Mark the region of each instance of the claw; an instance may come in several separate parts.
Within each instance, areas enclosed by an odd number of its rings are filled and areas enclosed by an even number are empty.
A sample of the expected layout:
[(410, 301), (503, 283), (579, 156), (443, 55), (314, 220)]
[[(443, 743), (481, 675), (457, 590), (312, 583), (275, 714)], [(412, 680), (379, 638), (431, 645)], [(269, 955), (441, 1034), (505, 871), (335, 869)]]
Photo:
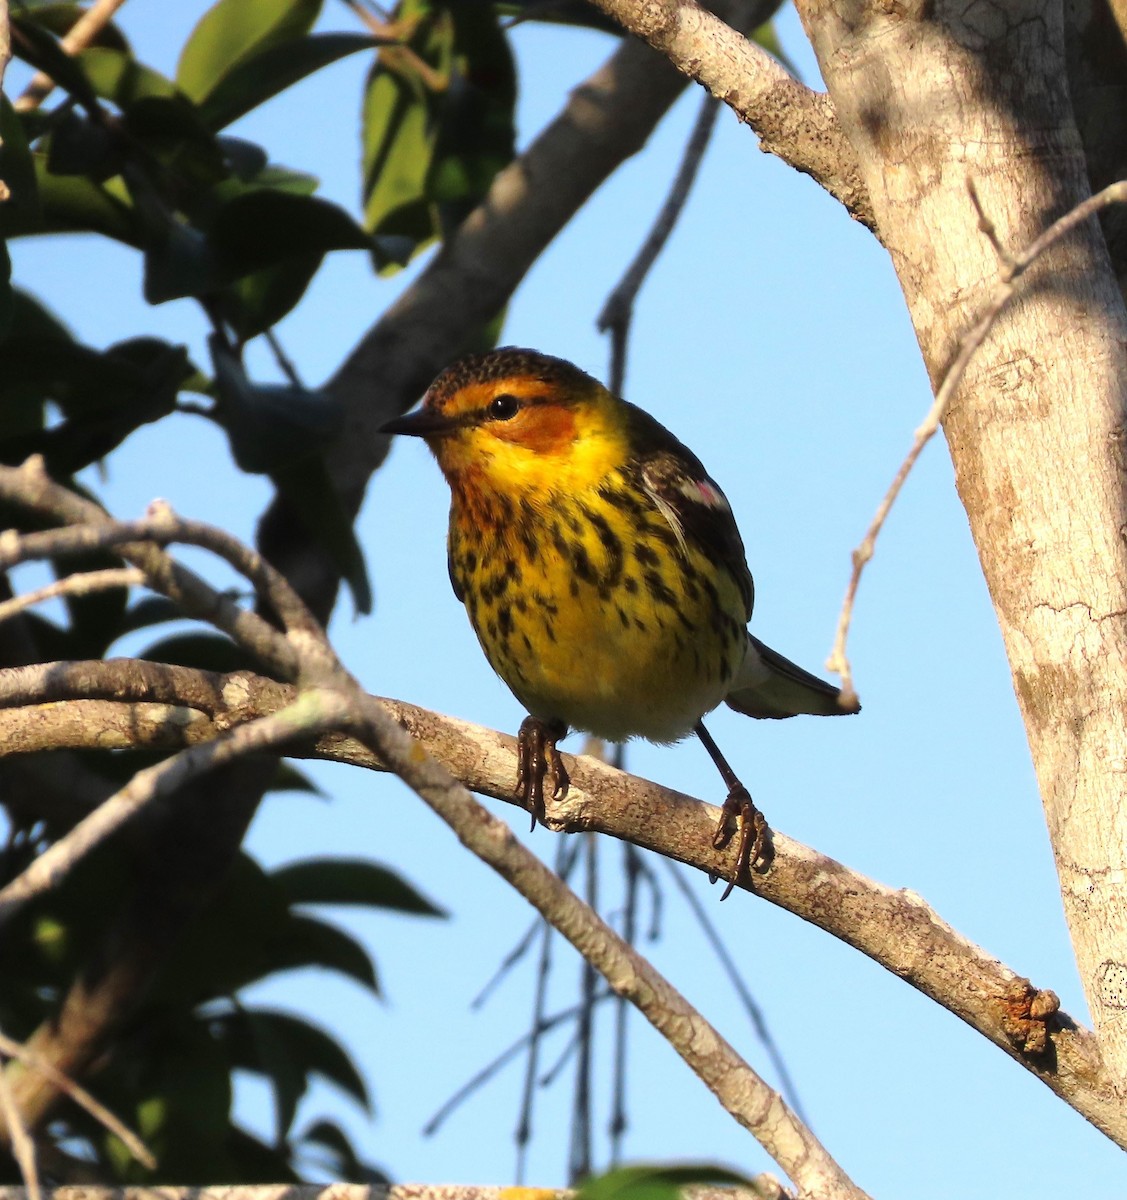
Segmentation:
[(518, 735), (518, 775), (514, 791), (531, 814), (531, 830), (535, 828), (538, 819), (543, 821), (545, 810), (544, 784), (545, 776), (550, 775), (552, 800), (563, 800), (568, 793), (570, 781), (556, 743), (567, 734), (567, 726), (561, 721), (546, 721), (530, 716), (522, 722)]
[(746, 788), (738, 783), (731, 788), (723, 806), (722, 813), (712, 840), (714, 848), (723, 849), (732, 838), (731, 818), (735, 818), (739, 833), (736, 864), (735, 869), (721, 897), (721, 902), (728, 898), (740, 878), (746, 873), (750, 873), (759, 862), (769, 863), (771, 855), (767, 839), (768, 827), (763, 813), (756, 808)]

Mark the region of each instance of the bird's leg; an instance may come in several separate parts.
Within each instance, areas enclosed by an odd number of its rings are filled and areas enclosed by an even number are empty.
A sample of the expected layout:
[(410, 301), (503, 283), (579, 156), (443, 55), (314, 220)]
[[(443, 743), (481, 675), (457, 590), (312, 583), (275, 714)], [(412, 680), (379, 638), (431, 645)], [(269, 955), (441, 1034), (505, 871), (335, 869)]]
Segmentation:
[(755, 806), (746, 787), (742, 784), (701, 722), (697, 722), (694, 730), (720, 772), (729, 789), (713, 839), (713, 847), (723, 849), (731, 839), (730, 819), (735, 817), (740, 832), (735, 870), (721, 898), (721, 902), (729, 896), (740, 876), (749, 871), (762, 859), (769, 860), (770, 855), (767, 840), (768, 827), (765, 817)]
[(566, 735), (568, 726), (562, 721), (545, 721), (529, 715), (522, 723), (518, 735), (518, 774), (515, 791), (531, 813), (531, 828), (535, 829), (537, 819), (544, 818), (544, 781), (546, 773), (551, 775), (552, 800), (561, 800), (566, 797), (570, 782), (556, 743)]

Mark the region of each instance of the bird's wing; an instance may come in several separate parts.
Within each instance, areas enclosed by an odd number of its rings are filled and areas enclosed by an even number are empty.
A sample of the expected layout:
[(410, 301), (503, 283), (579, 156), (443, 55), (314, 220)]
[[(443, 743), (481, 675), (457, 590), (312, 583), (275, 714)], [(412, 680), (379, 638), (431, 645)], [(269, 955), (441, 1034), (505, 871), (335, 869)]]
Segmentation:
[(757, 718), (784, 718), (800, 714), (821, 715), (840, 715), (858, 712), (860, 707), (855, 701), (851, 707), (842, 704), (839, 690), (833, 685), (806, 671), (749, 634), (749, 644), (744, 663), (726, 698), (727, 704), (738, 712)]
[(699, 459), (672, 434), (646, 412), (629, 405), (629, 417), (633, 443), (638, 449), (635, 465), (642, 488), (672, 528), (683, 551), (689, 543), (728, 571), (742, 593), (746, 610), (743, 616), (745, 622), (750, 619), (754, 600), (753, 580), (746, 562), (745, 548), (728, 501), (720, 487), (707, 473)]
[(448, 537), (447, 550), (448, 573), (451, 585), (457, 600), (464, 603), (465, 597), (464, 589), (460, 586), (456, 577), (451, 542)]

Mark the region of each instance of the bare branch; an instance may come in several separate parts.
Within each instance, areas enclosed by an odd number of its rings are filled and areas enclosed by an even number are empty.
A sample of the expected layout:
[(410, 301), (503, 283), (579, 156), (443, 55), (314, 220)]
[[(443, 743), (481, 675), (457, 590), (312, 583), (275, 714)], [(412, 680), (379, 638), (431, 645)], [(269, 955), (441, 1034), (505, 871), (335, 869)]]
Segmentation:
[(35, 590), (0, 603), (0, 622), (7, 620), (22, 611), (46, 600), (63, 596), (83, 596), (106, 590), (143, 585), (145, 581), (144, 573), (136, 568), (111, 568), (102, 570), (71, 575)]
[(710, 140), (719, 110), (719, 103), (714, 97), (705, 96), (669, 193), (647, 237), (621, 279), (607, 299), (596, 321), (599, 332), (610, 332), (612, 344), (612, 362), (608, 384), (611, 392), (622, 396), (625, 376), (626, 347), (636, 297), (673, 230), (685, 204)]
[(341, 724), (348, 714), (347, 705), (338, 693), (318, 690), (300, 692), (291, 704), (277, 712), (250, 723), (220, 739), (193, 747), (136, 774), (125, 786), (40, 855), (0, 892), (0, 927), (31, 899), (56, 885), (86, 853), (157, 797), (168, 795), (195, 776), (253, 752), (272, 749), (302, 735), (314, 735)]
[[(1038, 988), (958, 933), (916, 894), (884, 886), (773, 830), (774, 859), (769, 870), (752, 881), (755, 894), (815, 924), (854, 947), (949, 1010), (993, 1042), (1120, 1145), (1127, 1145), (1127, 1113), (1102, 1071), (1094, 1036), (1054, 1008), (1052, 993)], [(295, 688), (244, 672), (223, 676), (183, 667), (121, 661), (61, 663), (0, 670), (0, 744), (8, 754), (46, 748), (192, 745), (238, 725), (281, 710), (294, 701)], [(567, 800), (550, 806), (546, 822), (556, 831), (600, 831), (681, 862), (714, 877), (732, 873), (732, 852), (714, 850), (710, 841), (718, 810), (696, 799), (616, 770), (589, 757), (566, 758), (572, 785)], [(469, 789), (514, 804), (515, 739), (503, 734), (393, 700), (381, 701), (391, 720), (421, 742)], [(387, 769), (382, 760), (348, 736), (329, 734), (288, 749), (293, 757), (317, 757), (376, 770)]]
[[(161, 1200), (512, 1200), (514, 1190), (510, 1187), (479, 1185), (444, 1185), (412, 1183), (386, 1186), (354, 1184), (336, 1182), (330, 1185), (314, 1184), (227, 1185), (202, 1187), (161, 1185), (158, 1194)], [(684, 1200), (780, 1200), (785, 1194), (771, 1175), (760, 1175), (753, 1180), (755, 1192), (748, 1189), (694, 1185), (683, 1189)], [(154, 1193), (152, 1188), (83, 1185), (54, 1188), (45, 1193), (44, 1200), (152, 1200)], [(536, 1200), (574, 1200), (575, 1192), (567, 1189), (537, 1189)], [(25, 1188), (0, 1185), (0, 1200), (30, 1200)]]
[[(126, 544), (116, 546), (118, 553), (144, 571), (151, 587), (171, 599), (182, 608), (186, 616), (208, 621), (248, 649), (265, 665), (285, 678), (294, 678), (297, 667), (296, 651), (281, 634), (256, 613), (240, 607), (151, 543)], [(34, 456), (17, 468), (0, 466), (0, 498), (62, 524), (104, 526), (113, 523), (112, 518), (98, 505), (50, 480), (41, 456)]]
[[(16, 1059), (32, 1070), (42, 1073), (60, 1090), (66, 1094), (111, 1133), (118, 1138), (137, 1161), (151, 1170), (157, 1169), (157, 1162), (140, 1138), (93, 1096), (63, 1072), (58, 1070), (40, 1054), (0, 1033), (0, 1054)], [(7, 1119), (10, 1128), (14, 1128), (9, 1112)]]
[(616, 993), (626, 996), (665, 1038), (726, 1109), (755, 1138), (796, 1184), (800, 1194), (825, 1200), (860, 1200), (865, 1197), (788, 1105), (646, 959), (620, 937), (551, 870), (515, 838), (509, 826), (491, 815), (440, 763), (430, 757), (379, 701), (357, 690), (353, 698), (353, 728), (451, 828), (462, 843), (524, 896), (578, 951), (598, 971)]
[[(117, 10), (124, 4), (125, 0), (98, 0), (82, 13), (68, 32), (59, 42), (60, 49), (72, 56), (89, 46), (101, 31), (110, 21)], [(36, 109), (56, 86), (55, 81), (43, 72), (38, 72), (32, 79), (20, 97), (12, 105), (18, 113)]]
[(867, 189), (862, 181), (856, 157), (837, 120), (830, 97), (801, 85), (777, 60), (694, 0), (593, 0), (599, 8), (669, 58), (676, 68), (699, 82), (754, 130), (764, 151), (774, 154), (815, 180), (843, 204), (855, 218), (872, 228), (874, 221)]
[(253, 584), (260, 598), (272, 608), (288, 632), (301, 632), (323, 642), (325, 636), (304, 604), (286, 580), (257, 553), (221, 529), (201, 522), (180, 519), (165, 502), (158, 501), (149, 506), (149, 515), (139, 522), (101, 522), (30, 533), (7, 530), (0, 534), (0, 571), (25, 561), (88, 553), (92, 550), (120, 548), (123, 544), (150, 541), (159, 545), (179, 543), (201, 546), (223, 558)]
[(0, 1115), (8, 1128), (11, 1150), (25, 1184), (28, 1200), (41, 1200), (41, 1191), (36, 1160), (35, 1145), (16, 1105), (6, 1073), (0, 1069)]
[(1011, 256), (999, 243), (993, 224), (982, 209), (973, 181), (968, 178), (967, 185), (979, 216), (980, 227), (997, 254), (1002, 268), (990, 300), (960, 340), (953, 360), (947, 370), (926, 416), (915, 432), (912, 444), (879, 506), (862, 541), (852, 553), (852, 570), (840, 613), (832, 649), (826, 663), (827, 669), (841, 674), (843, 703), (856, 702), (856, 696), (846, 646), (861, 574), (874, 553), (876, 540), (903, 485), (924, 448), (938, 430), (971, 360), (988, 336), (998, 318), (1018, 289), (1022, 275), (1046, 250), (1076, 227), (1110, 205), (1127, 202), (1127, 181), (1113, 184), (1076, 206), (1048, 227), (1016, 257)]

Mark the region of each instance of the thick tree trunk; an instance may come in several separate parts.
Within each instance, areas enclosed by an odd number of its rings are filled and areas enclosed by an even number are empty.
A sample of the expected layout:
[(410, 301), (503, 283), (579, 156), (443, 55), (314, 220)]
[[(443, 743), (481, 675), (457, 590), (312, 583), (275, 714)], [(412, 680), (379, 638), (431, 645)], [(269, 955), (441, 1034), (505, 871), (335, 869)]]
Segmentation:
[[(1127, 773), (1127, 524), (1124, 450), (1127, 320), (1098, 225), (1093, 219), (1039, 260), (973, 362), (944, 424), (960, 490), (1002, 630), (1045, 806), (1070, 929), (1091, 1013), (1113, 1078), (1127, 1080), (1127, 871), (1124, 808)], [(1086, 165), (1067, 94), (1063, 24), (1059, 3), (1027, 0), (1002, 7), (842, 0), (798, 0), (840, 123), (855, 151), (880, 236), (897, 270), (933, 384), (938, 385), (962, 335), (989, 294), (1000, 263), (980, 224), (966, 185), (972, 179), (1002, 245), (1017, 251), (1089, 193)], [(956, 870), (961, 832), (991, 788), (983, 779), (982, 795), (955, 799), (950, 858)], [(943, 620), (943, 596), (936, 596), (932, 612), (920, 614), (921, 628)], [(935, 696), (936, 705), (959, 703), (959, 696)]]

